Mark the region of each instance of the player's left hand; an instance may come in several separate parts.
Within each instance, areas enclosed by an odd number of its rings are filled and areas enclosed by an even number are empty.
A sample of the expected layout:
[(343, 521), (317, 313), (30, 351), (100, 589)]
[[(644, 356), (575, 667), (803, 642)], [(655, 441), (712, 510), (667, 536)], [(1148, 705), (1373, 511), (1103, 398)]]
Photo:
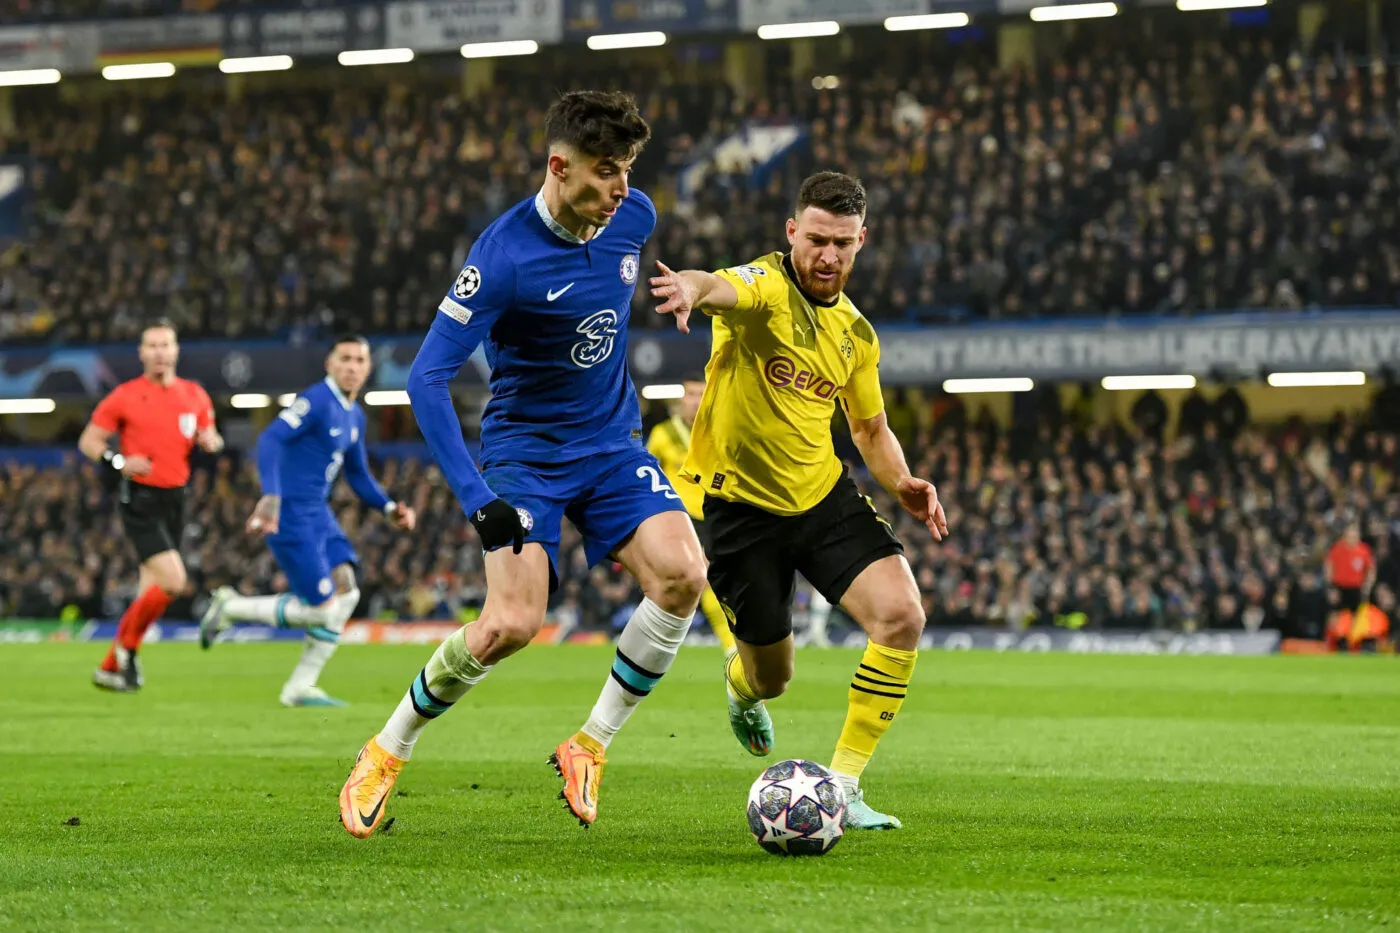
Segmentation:
[(655, 263), (662, 274), (650, 278), (651, 295), (655, 298), (662, 299), (662, 303), (654, 310), (659, 314), (669, 314), (674, 315), (679, 332), (689, 334), (688, 319), (697, 299), (694, 288), (679, 274), (672, 270), (659, 260)]
[(201, 449), (208, 453), (215, 454), (219, 453), (224, 447), (224, 441), (221, 435), (215, 427), (211, 425), (199, 431), (196, 437), (196, 442)]
[(413, 531), (416, 525), (416, 513), (414, 509), (399, 501), (389, 513), (390, 520), (396, 528), (406, 531)]
[(948, 534), (948, 526), (944, 510), (934, 485), (925, 480), (910, 476), (899, 481), (896, 488), (897, 495), (902, 507), (917, 519), (924, 523), (936, 541), (942, 541)]

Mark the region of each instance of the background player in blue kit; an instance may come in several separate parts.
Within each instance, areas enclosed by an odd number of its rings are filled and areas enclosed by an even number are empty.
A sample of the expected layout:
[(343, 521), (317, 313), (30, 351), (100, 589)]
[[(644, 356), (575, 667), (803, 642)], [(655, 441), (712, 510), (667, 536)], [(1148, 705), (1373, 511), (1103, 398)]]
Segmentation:
[(345, 705), (327, 695), (316, 683), (360, 597), (355, 578), (356, 554), (329, 507), (328, 496), (341, 471), (362, 502), (385, 512), (399, 529), (412, 530), (417, 519), (411, 507), (392, 501), (370, 473), (365, 448), (365, 414), (355, 401), (370, 372), (370, 346), (362, 336), (337, 338), (326, 360), (327, 378), (302, 392), (261, 435), (256, 452), (263, 495), (246, 525), (249, 532), (263, 535), (290, 585), (290, 594), (244, 597), (228, 586), (217, 590), (201, 622), (201, 646), (209, 649), (218, 633), (237, 620), (307, 629), (303, 656), (280, 693), (285, 706)]
[[(583, 91), (565, 94), (545, 117), (549, 160), (542, 190), (497, 218), (476, 241), (414, 361), (408, 384), (413, 409), (436, 461), (483, 541), (488, 592), (481, 618), (446, 639), (422, 670), (381, 732), (365, 744), (339, 797), (342, 822), (354, 836), (368, 837), (384, 816), (384, 803), (421, 730), (539, 631), (553, 586), (561, 523), (566, 516), (581, 532), (590, 564), (612, 555), (636, 577), (646, 597), (621, 633), (609, 680), (583, 729), (557, 747), (552, 758), (564, 779), (563, 800), (585, 826), (596, 818), (598, 789), (607, 744), (670, 665), (690, 625), (706, 581), (703, 553), (680, 499), (642, 444), (640, 410), (627, 369), (626, 333), (641, 251), (655, 225), (656, 211), (646, 195), (629, 189), (627, 173), (651, 132), (630, 94)], [(482, 471), (479, 475), (465, 446), (447, 384), (482, 341), (491, 370), (491, 398), (482, 420)]]

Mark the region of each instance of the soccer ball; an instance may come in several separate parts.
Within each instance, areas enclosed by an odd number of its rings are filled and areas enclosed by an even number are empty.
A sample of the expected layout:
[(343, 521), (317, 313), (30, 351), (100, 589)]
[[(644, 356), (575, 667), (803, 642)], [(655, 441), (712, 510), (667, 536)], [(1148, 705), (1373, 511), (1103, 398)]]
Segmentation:
[(747, 810), (748, 825), (756, 841), (768, 852), (780, 855), (820, 855), (830, 851), (843, 836), (847, 801), (844, 790), (827, 768), (814, 762), (799, 759), (779, 762), (765, 769), (749, 790)]

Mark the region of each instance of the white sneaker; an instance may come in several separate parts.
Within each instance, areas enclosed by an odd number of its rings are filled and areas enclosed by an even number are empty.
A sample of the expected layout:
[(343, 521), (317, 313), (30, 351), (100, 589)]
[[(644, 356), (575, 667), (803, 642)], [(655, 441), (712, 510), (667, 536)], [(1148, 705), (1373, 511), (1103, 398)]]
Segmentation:
[(281, 704), (289, 708), (298, 707), (345, 707), (349, 705), (345, 702), (330, 696), (319, 686), (299, 687), (288, 685), (283, 688), (280, 697)]
[(206, 650), (210, 648), (220, 633), (229, 628), (232, 623), (225, 615), (223, 610), (228, 601), (238, 594), (231, 586), (223, 586), (214, 591), (209, 605), (200, 621), (199, 630), (200, 647)]

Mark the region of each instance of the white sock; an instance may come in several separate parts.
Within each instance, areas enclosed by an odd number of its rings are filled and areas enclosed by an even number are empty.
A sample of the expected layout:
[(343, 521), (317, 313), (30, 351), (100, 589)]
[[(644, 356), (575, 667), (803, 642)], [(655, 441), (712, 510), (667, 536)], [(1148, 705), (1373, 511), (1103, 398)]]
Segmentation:
[(672, 615), (648, 599), (644, 599), (632, 615), (618, 639), (614, 663), (599, 698), (582, 730), (606, 748), (643, 698), (649, 694), (670, 666), (691, 624), (691, 618)]
[(396, 757), (407, 760), (419, 735), (426, 725), (444, 713), (488, 674), (492, 667), (481, 664), (465, 646), (465, 626), (445, 639), (416, 678), (376, 739), (381, 747)]
[(241, 596), (230, 598), (224, 606), (224, 615), (235, 620), (261, 623), (280, 627), (306, 627), (326, 624), (333, 612), (336, 602), (334, 598), (318, 606), (310, 606), (291, 593), (247, 597)]
[(312, 626), (307, 629), (302, 656), (284, 687), (284, 693), (299, 693), (315, 685), (321, 673), (338, 646), (338, 640), (360, 597), (358, 588), (335, 596), (331, 613), (324, 626)]

